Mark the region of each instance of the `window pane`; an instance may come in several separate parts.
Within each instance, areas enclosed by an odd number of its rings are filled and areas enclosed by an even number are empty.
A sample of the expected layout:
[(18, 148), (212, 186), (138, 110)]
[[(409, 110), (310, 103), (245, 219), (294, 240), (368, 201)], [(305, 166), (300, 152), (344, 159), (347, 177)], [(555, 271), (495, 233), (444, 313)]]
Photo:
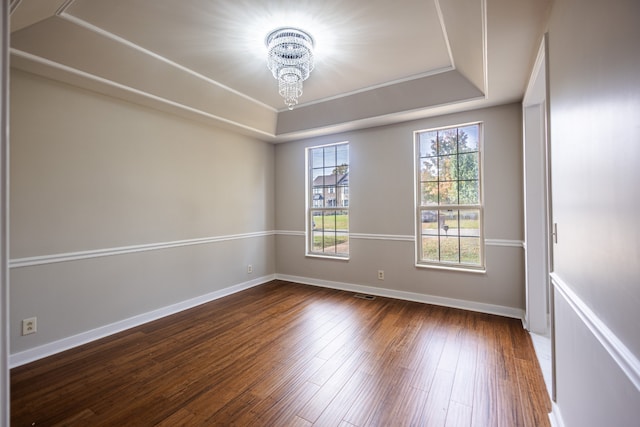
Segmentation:
[(421, 193), (422, 197), (421, 202), (422, 205), (438, 205), (438, 182), (422, 182), (421, 185)]
[(324, 169), (322, 168), (315, 168), (311, 170), (311, 172), (313, 185), (324, 185), (323, 174), (324, 176)]
[(424, 261), (439, 261), (439, 237), (422, 236), (422, 252)]
[(479, 128), (478, 124), (459, 128), (458, 140), (458, 144), (459, 152), (479, 151), (479, 134), (478, 136)]
[(457, 182), (439, 182), (439, 200), (440, 204), (458, 204), (458, 187)]
[(459, 184), (459, 204), (479, 204), (479, 181), (460, 181)]
[(323, 247), (324, 246), (323, 253), (336, 253), (335, 246), (336, 245), (335, 238), (335, 213), (325, 211), (324, 214)]
[(348, 207), (348, 188), (343, 186), (338, 186), (336, 189), (336, 193), (337, 207)]
[(437, 225), (438, 211), (434, 210), (421, 210), (421, 221), (423, 225), (423, 231), (429, 229), (436, 229)]
[(336, 149), (335, 145), (330, 147), (325, 147), (324, 150), (324, 166), (327, 167), (335, 167), (336, 165)]
[(440, 211), (440, 220), (439, 224), (441, 229), (441, 234), (447, 237), (453, 236), (456, 237), (459, 235), (459, 226), (458, 215), (457, 211)]
[(349, 234), (348, 236), (349, 224), (348, 211), (337, 211), (335, 217), (335, 231), (336, 249), (336, 253), (345, 255), (349, 253)]
[(467, 153), (465, 154), (460, 154), (458, 157), (458, 175), (459, 179), (464, 180), (478, 179), (479, 172), (478, 171), (478, 157), (477, 153)]
[[(349, 150), (347, 145), (340, 145), (336, 147), (336, 163), (338, 166), (343, 165), (345, 166), (349, 164)], [(346, 171), (344, 171), (340, 173), (346, 173)]]
[(446, 129), (438, 132), (438, 155), (457, 154), (457, 129)]
[(459, 210), (460, 224), (460, 235), (467, 237), (471, 236), (476, 237), (480, 237), (480, 215), (479, 210), (465, 210)]
[(476, 265), (480, 265), (481, 260), (480, 253), (480, 238), (460, 237), (460, 261), (464, 263)]
[(324, 181), (324, 185), (331, 185), (335, 184), (335, 180), (334, 173), (335, 167), (325, 167), (323, 170)]
[(323, 217), (321, 211), (312, 211), (312, 221), (311, 225), (312, 229), (312, 251), (317, 252), (321, 252), (323, 248), (323, 243), (322, 239), (324, 227)]
[(312, 229), (317, 230), (322, 230), (324, 227), (322, 213), (322, 211), (312, 211), (311, 214), (312, 225)]
[(430, 132), (424, 132), (419, 134), (419, 157), (431, 157), (437, 155), (437, 131), (432, 131)]
[(324, 161), (323, 150), (321, 149), (314, 149), (312, 150), (311, 151), (311, 167), (314, 168), (320, 168), (324, 166)]
[(438, 179), (442, 181), (449, 181), (458, 179), (457, 168), (457, 156), (453, 155), (451, 156), (442, 156), (438, 158), (438, 174), (439, 172)]
[(459, 248), (459, 239), (456, 237), (451, 237), (445, 236), (440, 238), (440, 260), (446, 262), (453, 262), (458, 263), (460, 259)]
[(421, 159), (421, 177), (420, 177), (422, 181), (432, 181), (438, 179), (438, 160), (437, 156), (432, 158)]

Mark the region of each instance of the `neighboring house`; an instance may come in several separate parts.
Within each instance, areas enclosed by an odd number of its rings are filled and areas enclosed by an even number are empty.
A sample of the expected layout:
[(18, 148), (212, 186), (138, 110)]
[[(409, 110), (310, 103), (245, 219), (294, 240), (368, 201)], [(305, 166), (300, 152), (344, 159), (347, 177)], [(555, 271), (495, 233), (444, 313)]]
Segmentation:
[(316, 177), (313, 182), (313, 208), (334, 207), (349, 207), (348, 178), (348, 173), (344, 174), (333, 174)]

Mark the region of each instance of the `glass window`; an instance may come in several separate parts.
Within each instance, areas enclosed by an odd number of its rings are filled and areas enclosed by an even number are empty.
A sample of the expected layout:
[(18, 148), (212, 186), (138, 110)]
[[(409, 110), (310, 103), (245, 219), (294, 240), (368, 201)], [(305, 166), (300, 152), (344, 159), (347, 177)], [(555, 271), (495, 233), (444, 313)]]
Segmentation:
[(307, 148), (308, 173), (307, 226), (307, 255), (314, 255), (347, 258), (349, 253), (349, 143), (336, 144)]
[(481, 124), (476, 124), (415, 132), (416, 158), (416, 204), (417, 208), (416, 241), (417, 265), (434, 265), (475, 269), (484, 269), (484, 251), (482, 225), (483, 208), (481, 194)]

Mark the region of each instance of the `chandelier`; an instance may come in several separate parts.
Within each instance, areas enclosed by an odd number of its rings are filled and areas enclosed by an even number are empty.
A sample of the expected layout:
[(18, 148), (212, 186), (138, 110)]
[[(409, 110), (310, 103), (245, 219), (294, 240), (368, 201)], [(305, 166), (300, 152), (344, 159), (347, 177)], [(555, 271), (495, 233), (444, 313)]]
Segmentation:
[(307, 33), (299, 29), (288, 27), (275, 30), (268, 34), (265, 41), (268, 51), (267, 64), (273, 75), (278, 80), (279, 92), (288, 108), (292, 110), (298, 102), (298, 98), (302, 95), (303, 81), (307, 79), (314, 66), (312, 49), (314, 45), (313, 38)]

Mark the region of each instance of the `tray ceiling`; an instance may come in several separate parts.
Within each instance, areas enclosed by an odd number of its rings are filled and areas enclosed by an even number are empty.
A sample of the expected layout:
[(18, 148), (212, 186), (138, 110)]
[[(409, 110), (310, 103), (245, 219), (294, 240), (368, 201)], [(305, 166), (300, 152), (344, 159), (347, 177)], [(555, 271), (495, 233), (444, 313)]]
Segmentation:
[[(521, 99), (548, 7), (547, 1), (471, 0), (404, 0), (400, 3), (383, 0), (294, 0), (184, 0), (177, 2), (170, 0), (25, 0), (12, 2), (11, 28), (12, 66), (145, 105), (211, 122), (276, 142), (329, 132), (388, 123), (452, 111), (502, 103)], [(316, 67), (305, 84), (301, 102), (292, 112), (285, 109), (275, 81), (266, 66), (264, 38), (271, 30), (288, 24), (311, 32), (316, 42)]]

